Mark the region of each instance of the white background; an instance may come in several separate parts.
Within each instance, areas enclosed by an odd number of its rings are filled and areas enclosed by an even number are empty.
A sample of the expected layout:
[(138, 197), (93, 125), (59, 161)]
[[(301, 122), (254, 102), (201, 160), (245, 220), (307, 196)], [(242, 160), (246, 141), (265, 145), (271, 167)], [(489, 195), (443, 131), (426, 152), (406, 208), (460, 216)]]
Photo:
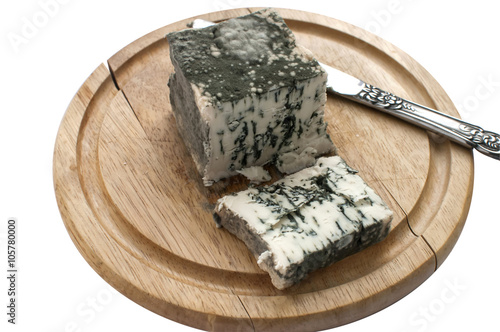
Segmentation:
[[(212, 11), (237, 7), (258, 6), (285, 7), (319, 13), (339, 19), (369, 30), (391, 42), (415, 58), (438, 80), (461, 111), (462, 117), (468, 121), (500, 133), (500, 48), (498, 38), (500, 21), (493, 1), (477, 0), (470, 2), (418, 0), (326, 1), (271, 1), (219, 0), (162, 1), (26, 0), (22, 1), (2, 1), (0, 6), (1, 92), (0, 142), (1, 146), (0, 199), (0, 267), (6, 272), (6, 223), (9, 217), (18, 217), (19, 229), (18, 325), (12, 326), (6, 322), (7, 285), (5, 276), (0, 283), (0, 331), (9, 331), (88, 331), (189, 331), (193, 330), (152, 313), (112, 290), (86, 263), (70, 239), (59, 214), (52, 185), (52, 156), (55, 138), (61, 119), (72, 97), (92, 71), (124, 46), (147, 33), (177, 20)], [(454, 250), (439, 270), (420, 287), (397, 303), (370, 317), (337, 329), (342, 332), (355, 331), (491, 331), (498, 323), (500, 288), (498, 281), (500, 220), (498, 212), (499, 162), (476, 153), (474, 195), (466, 226)], [(23, 27), (31, 22), (38, 24), (37, 30), (26, 31)], [(43, 3), (58, 3), (49, 12)]]

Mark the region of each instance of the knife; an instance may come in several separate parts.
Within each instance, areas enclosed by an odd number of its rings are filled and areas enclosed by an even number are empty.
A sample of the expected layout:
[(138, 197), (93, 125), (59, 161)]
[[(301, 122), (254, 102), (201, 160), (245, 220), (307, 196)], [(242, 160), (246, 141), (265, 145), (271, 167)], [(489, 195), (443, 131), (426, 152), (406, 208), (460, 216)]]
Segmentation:
[[(486, 131), (482, 128), (478, 126), (464, 121), (433, 109), (399, 97), (392, 93), (388, 92), (325, 64), (320, 62), (320, 64), (328, 74), (327, 83), (327, 91), (339, 96), (349, 99), (387, 113), (447, 138), (452, 141), (469, 148), (474, 148), (481, 153), (500, 161), (500, 135), (490, 131)], [(195, 19), (190, 26), (193, 28), (203, 28), (216, 24), (212, 22), (200, 19)]]

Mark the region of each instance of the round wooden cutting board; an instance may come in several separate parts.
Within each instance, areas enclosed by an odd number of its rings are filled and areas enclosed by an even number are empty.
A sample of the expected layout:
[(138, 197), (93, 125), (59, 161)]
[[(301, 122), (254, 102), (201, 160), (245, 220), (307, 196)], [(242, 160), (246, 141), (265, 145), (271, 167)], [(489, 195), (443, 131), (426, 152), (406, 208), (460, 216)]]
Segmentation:
[[(360, 319), (378, 311), (401, 299), (428, 278), (446, 258), (456, 242), (464, 225), (471, 199), (473, 180), (473, 159), (471, 151), (402, 121), (350, 101), (329, 94), (326, 115), (330, 135), (338, 148), (338, 152), (388, 204), (395, 214), (392, 229), (387, 240), (312, 274), (300, 284), (282, 291), (273, 288), (268, 275), (259, 269), (253, 257), (242, 242), (225, 230), (216, 228), (211, 215), (215, 201), (225, 194), (247, 188), (248, 181), (237, 176), (206, 189), (178, 133), (170, 106), (167, 80), (173, 69), (164, 35), (168, 32), (186, 28), (192, 18), (159, 29), (126, 46), (109, 60), (109, 71), (104, 64), (99, 66), (82, 85), (69, 106), (60, 127), (54, 151), (54, 180), (56, 196), (63, 220), (76, 246), (91, 266), (110, 284), (132, 300), (152, 311), (178, 322), (201, 329), (234, 331), (273, 330), (305, 331), (331, 328)], [(300, 11), (277, 9), (296, 36), (298, 43), (310, 49), (319, 60), (400, 96), (458, 117), (455, 107), (438, 83), (413, 59), (389, 43), (361, 29), (331, 18)], [(206, 14), (200, 17), (214, 22), (250, 13), (258, 9), (247, 8)], [(271, 169), (275, 181), (280, 174)]]

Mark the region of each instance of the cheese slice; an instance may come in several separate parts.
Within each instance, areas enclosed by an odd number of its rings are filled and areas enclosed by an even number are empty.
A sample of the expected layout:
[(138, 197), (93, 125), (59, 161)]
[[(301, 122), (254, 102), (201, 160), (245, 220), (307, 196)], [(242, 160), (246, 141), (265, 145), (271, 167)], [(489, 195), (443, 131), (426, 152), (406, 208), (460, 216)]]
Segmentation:
[(313, 164), (316, 157), (334, 150), (333, 144), (326, 131), (327, 124), (324, 120), (327, 74), (313, 57), (309, 51), (297, 45), (293, 34), (284, 21), (275, 11), (267, 9), (201, 29), (188, 29), (167, 34), (171, 59), (175, 69), (169, 80), (170, 98), (179, 132), (191, 154), (206, 186), (210, 185), (219, 180), (236, 174), (241, 169), (273, 163), (284, 173), (290, 173)]
[(280, 289), (288, 287), (305, 278), (310, 272), (342, 259), (384, 239), (390, 230), (393, 213), (377, 194), (339, 156), (318, 158), (315, 165), (288, 176), (268, 186), (251, 188), (222, 198), (217, 202), (214, 217), (218, 225), (223, 227), (243, 240), (256, 257), (259, 266), (270, 274), (273, 284)]

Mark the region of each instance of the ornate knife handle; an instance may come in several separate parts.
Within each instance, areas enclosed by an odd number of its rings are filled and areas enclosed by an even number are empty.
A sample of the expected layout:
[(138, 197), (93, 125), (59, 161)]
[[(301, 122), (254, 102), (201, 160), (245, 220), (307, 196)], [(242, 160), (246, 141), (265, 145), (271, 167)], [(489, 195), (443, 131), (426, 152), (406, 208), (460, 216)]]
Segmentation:
[(350, 99), (366, 104), (369, 106), (376, 108), (436, 133), (444, 136), (453, 141), (465, 146), (473, 148), (486, 155), (495, 159), (500, 160), (500, 135), (496, 133), (484, 130), (480, 127), (466, 122), (435, 110), (404, 99), (366, 83), (364, 83), (364, 86), (358, 94), (350, 96)]

